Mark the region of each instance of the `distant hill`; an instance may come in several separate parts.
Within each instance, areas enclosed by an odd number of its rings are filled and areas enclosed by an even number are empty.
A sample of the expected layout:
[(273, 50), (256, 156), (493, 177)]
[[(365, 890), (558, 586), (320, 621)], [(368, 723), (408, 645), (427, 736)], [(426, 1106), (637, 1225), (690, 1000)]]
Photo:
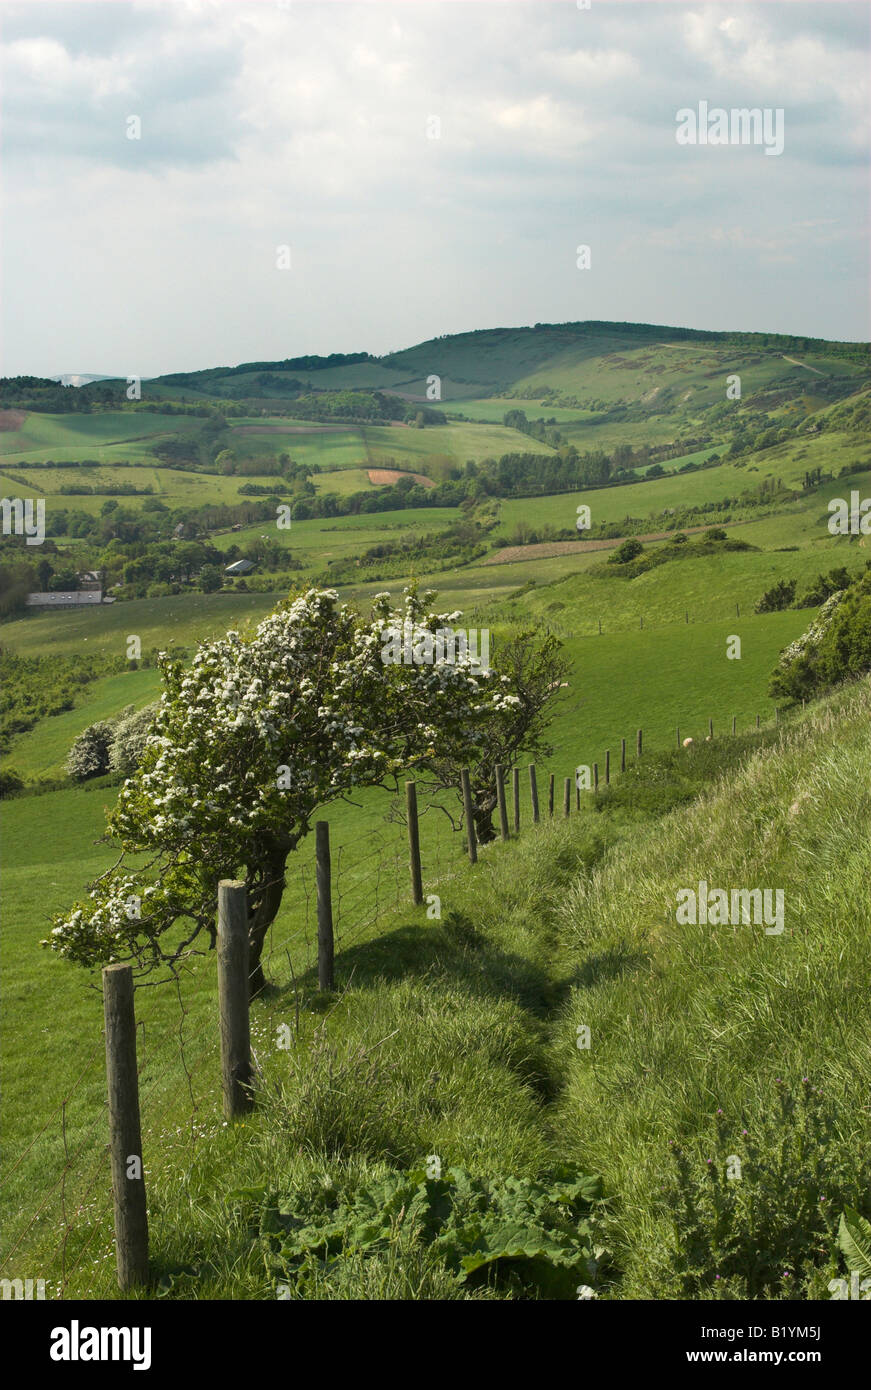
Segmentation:
[(706, 331), (658, 325), (591, 321), (489, 329), (434, 338), (380, 358), (365, 352), (264, 361), (156, 377), (149, 382), (149, 394), (158, 399), (280, 400), (308, 391), (382, 391), (410, 401), (435, 402), (461, 411), (463, 403), (494, 398), (529, 399), (542, 405), (579, 410), (611, 410), (617, 405), (649, 407), (648, 413), (669, 413), (691, 399), (694, 407), (725, 399), (725, 374), (746, 373), (750, 388), (814, 394), (817, 407), (855, 392), (869, 368), (869, 345), (773, 334)]
[(61, 373), (52, 375), (47, 379), (59, 383), (64, 386), (82, 387), (98, 382), (118, 379), (106, 374)]
[[(671, 326), (593, 321), (490, 329), (438, 337), (380, 357), (365, 351), (253, 361), (143, 379), (131, 397), (126, 378), (97, 378), (76, 388), (45, 377), (0, 378), (0, 451), (26, 467), (116, 461), (239, 475), (287, 479), (286, 469), (404, 469), (442, 484), (481, 464), (502, 495), (556, 491), (678, 461), (681, 470), (733, 460), (801, 438), (846, 430), (852, 441), (868, 425), (870, 380), (869, 345), (774, 334), (706, 331)], [(79, 478), (57, 477), (57, 487), (78, 486)]]
[[(614, 421), (695, 413), (726, 401), (726, 376), (740, 375), (742, 403), (752, 396), (765, 412), (798, 402), (807, 415), (860, 390), (869, 379), (869, 345), (778, 334), (707, 331), (660, 325), (590, 321), (488, 329), (437, 337), (381, 357), (364, 351), (257, 361), (156, 376), (142, 381), (143, 400), (201, 405), (227, 403), (246, 405), (256, 414), (274, 403), (284, 414), (301, 396), (326, 392), (381, 393), (462, 415), (468, 405), (468, 418), (497, 422), (516, 400), (526, 407), (608, 416)], [(127, 379), (85, 374), (67, 374), (48, 379), (18, 378), (0, 381), (3, 406), (43, 409), (79, 409), (86, 398), (101, 406), (126, 399)], [(80, 387), (82, 402), (55, 403), (56, 383)]]

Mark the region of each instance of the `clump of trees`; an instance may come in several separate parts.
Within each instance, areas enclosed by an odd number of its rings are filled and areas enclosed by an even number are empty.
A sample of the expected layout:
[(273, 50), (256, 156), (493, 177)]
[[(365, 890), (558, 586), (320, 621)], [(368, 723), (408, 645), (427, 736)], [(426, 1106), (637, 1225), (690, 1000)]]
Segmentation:
[(820, 573), (803, 596), (796, 599), (797, 579), (781, 580), (764, 593), (754, 606), (754, 612), (761, 613), (780, 611), (790, 608), (799, 609), (820, 606), (834, 595), (848, 588), (851, 582), (851, 577), (845, 566), (832, 568), (827, 574)]
[(781, 580), (765, 592), (759, 600), (754, 604), (754, 613), (760, 613), (782, 611), (790, 607), (795, 597), (797, 580), (793, 579), (789, 581)]
[(641, 542), (636, 537), (629, 537), (609, 556), (607, 564), (625, 565), (643, 554), (644, 548)]
[(130, 774), (136, 766), (144, 750), (150, 728), (158, 708), (155, 703), (136, 711), (132, 705), (128, 706), (112, 719), (97, 721), (85, 728), (75, 740), (67, 757), (66, 768), (72, 780), (81, 782), (114, 771)]
[[(632, 579), (654, 568), (674, 561), (715, 556), (728, 552), (751, 550), (757, 548), (742, 540), (731, 536), (721, 527), (711, 527), (699, 536), (689, 538), (682, 532), (677, 532), (666, 541), (645, 551), (637, 537), (629, 537), (612, 554), (605, 565), (597, 567), (599, 572), (610, 573), (621, 579)], [(608, 571), (607, 565), (614, 565), (614, 570)]]
[[(57, 654), (37, 656), (23, 656), (4, 647), (0, 649), (0, 752), (7, 752), (12, 735), (30, 730), (40, 719), (72, 709), (83, 687), (102, 676), (127, 669), (125, 657), (103, 654), (62, 656)], [(148, 665), (151, 657), (144, 657), (142, 664)]]

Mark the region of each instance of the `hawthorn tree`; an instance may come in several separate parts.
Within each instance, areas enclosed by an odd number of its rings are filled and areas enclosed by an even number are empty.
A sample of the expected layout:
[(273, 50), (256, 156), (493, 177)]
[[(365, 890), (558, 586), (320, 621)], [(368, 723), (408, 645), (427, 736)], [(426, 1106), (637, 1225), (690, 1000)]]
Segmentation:
[(542, 638), (532, 631), (523, 631), (507, 640), (494, 642), (493, 670), (500, 682), (515, 697), (509, 706), (495, 709), (483, 720), (483, 737), (476, 753), (469, 759), (463, 749), (458, 757), (442, 745), (423, 762), (430, 774), (430, 792), (458, 789), (462, 765), (469, 765), (476, 836), (479, 843), (486, 844), (497, 838), (492, 819), (497, 806), (495, 766), (500, 763), (507, 772), (512, 769), (521, 751), (531, 757), (549, 755), (553, 750), (545, 732), (569, 670), (559, 639), (550, 634)]
[[(202, 932), (215, 944), (218, 880), (241, 878), (247, 887), (252, 994), (265, 986), (261, 957), (266, 934), (281, 905), (288, 856), (309, 832), (316, 810), (362, 786), (396, 787), (399, 776), (418, 764), (480, 762), (495, 731), (513, 719), (518, 702), (506, 676), (485, 670), (471, 657), (433, 663), (418, 659), (436, 631), (460, 615), (426, 611), (433, 594), (407, 591), (403, 606), (392, 611), (388, 594), (377, 595), (368, 621), (339, 603), (335, 591), (310, 589), (283, 603), (247, 637), (234, 630), (199, 647), (189, 667), (163, 653), (159, 657), (165, 688), (139, 763), (108, 816), (107, 835), (120, 849), (117, 861), (91, 887), (89, 897), (55, 920), (47, 946), (86, 966), (132, 959), (143, 971), (172, 967), (198, 950)], [(384, 662), (387, 634), (398, 627), (411, 636), (412, 661)]]
[(83, 781), (106, 773), (110, 769), (111, 750), (115, 733), (115, 723), (111, 720), (101, 720), (87, 727), (75, 740), (70, 749), (66, 762), (66, 770), (73, 781)]

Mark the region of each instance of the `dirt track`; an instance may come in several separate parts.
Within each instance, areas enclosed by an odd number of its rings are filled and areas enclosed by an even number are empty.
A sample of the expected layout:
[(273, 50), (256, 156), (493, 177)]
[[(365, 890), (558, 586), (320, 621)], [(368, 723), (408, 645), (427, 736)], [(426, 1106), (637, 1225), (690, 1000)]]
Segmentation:
[[(631, 537), (619, 537), (584, 541), (546, 542), (520, 546), (505, 547), (480, 562), (484, 564), (500, 564), (544, 558), (552, 558), (563, 554), (582, 553), (616, 548)], [(678, 533), (671, 531), (661, 531), (638, 535), (633, 538), (643, 542), (655, 541), (667, 539)], [(694, 534), (703, 532), (718, 524), (713, 519), (710, 525), (683, 528), (683, 534)], [(741, 523), (729, 523), (735, 525)]]
[(354, 427), (347, 424), (328, 424), (313, 422), (311, 424), (287, 426), (261, 425), (239, 426), (233, 427), (233, 434), (245, 435), (258, 434), (278, 435), (291, 434), (306, 434), (314, 432), (345, 431)]
[(404, 477), (410, 477), (417, 483), (426, 488), (433, 488), (435, 484), (433, 480), (421, 474), (389, 469), (368, 469), (368, 480), (375, 485), (387, 485), (394, 484)]

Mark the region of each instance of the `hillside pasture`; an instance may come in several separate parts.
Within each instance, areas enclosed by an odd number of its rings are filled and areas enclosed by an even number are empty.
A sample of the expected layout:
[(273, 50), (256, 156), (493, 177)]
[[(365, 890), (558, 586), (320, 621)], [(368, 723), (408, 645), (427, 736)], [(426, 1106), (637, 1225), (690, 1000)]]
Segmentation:
[(555, 419), (557, 426), (567, 423), (581, 424), (596, 419), (595, 412), (585, 411), (579, 408), (559, 407), (551, 406), (535, 398), (498, 397), (465, 400), (461, 402), (444, 401), (438, 406), (446, 415), (462, 414), (468, 417), (471, 421), (501, 425), (505, 414), (514, 409), (525, 411), (528, 420)]
[[(60, 510), (78, 510), (93, 515), (99, 514), (113, 488), (128, 484), (140, 489), (151, 487), (151, 495), (171, 510), (197, 507), (217, 503), (231, 505), (248, 500), (238, 489), (247, 483), (268, 487), (282, 498), (290, 498), (289, 486), (280, 476), (266, 472), (252, 476), (228, 476), (151, 466), (144, 463), (136, 467), (112, 468), (110, 464), (71, 468), (42, 468), (18, 474), (12, 464), (0, 476), (0, 484), (5, 489), (14, 489), (12, 495), (45, 498), (47, 515)], [(144, 495), (129, 496), (119, 495), (114, 498), (122, 507), (138, 511), (146, 499)], [(92, 494), (60, 492), (63, 486), (75, 487), (88, 486), (99, 490)]]
[(49, 650), (65, 655), (96, 650), (126, 656), (128, 634), (140, 636), (143, 652), (175, 646), (188, 646), (206, 638), (220, 636), (231, 627), (257, 621), (273, 608), (280, 595), (247, 593), (234, 591), (209, 594), (187, 591), (174, 596), (130, 601), (79, 609), (30, 611), (25, 616), (3, 624), (3, 644), (20, 655), (37, 655)]
[[(602, 555), (587, 557), (584, 570), (544, 583), (535, 563), (520, 567), (537, 576), (536, 588), (521, 599), (507, 603), (500, 611), (502, 618), (522, 621), (534, 616), (539, 622), (550, 622), (563, 635), (596, 636), (600, 619), (605, 632), (634, 632), (643, 628), (685, 624), (689, 613), (689, 625), (732, 621), (731, 631), (740, 636), (745, 622), (753, 618), (753, 607), (762, 594), (781, 580), (798, 579), (798, 594), (807, 590), (819, 573), (844, 564), (852, 572), (860, 571), (867, 556), (856, 547), (833, 539), (827, 551), (807, 550), (785, 553), (769, 551), (732, 552), (670, 562), (628, 579), (620, 578)], [(801, 631), (811, 622), (812, 610), (796, 610), (794, 615)], [(733, 534), (743, 536), (743, 528), (736, 528)]]
[(72, 709), (42, 720), (35, 728), (25, 733), (13, 736), (7, 758), (8, 765), (27, 781), (61, 778), (66, 775), (65, 768), (66, 757), (74, 741), (85, 728), (96, 721), (113, 718), (128, 705), (138, 708), (156, 699), (162, 688), (161, 673), (155, 668), (144, 668), (111, 675), (97, 680), (84, 689), (78, 704)]
[(23, 460), (41, 461), (53, 457), (57, 458), (91, 456), (101, 457), (99, 451), (120, 444), (141, 444), (171, 433), (192, 433), (204, 423), (201, 418), (181, 415), (173, 416), (141, 410), (126, 410), (55, 415), (33, 412), (27, 414), (19, 429), (0, 431), (0, 455), (17, 455)]

